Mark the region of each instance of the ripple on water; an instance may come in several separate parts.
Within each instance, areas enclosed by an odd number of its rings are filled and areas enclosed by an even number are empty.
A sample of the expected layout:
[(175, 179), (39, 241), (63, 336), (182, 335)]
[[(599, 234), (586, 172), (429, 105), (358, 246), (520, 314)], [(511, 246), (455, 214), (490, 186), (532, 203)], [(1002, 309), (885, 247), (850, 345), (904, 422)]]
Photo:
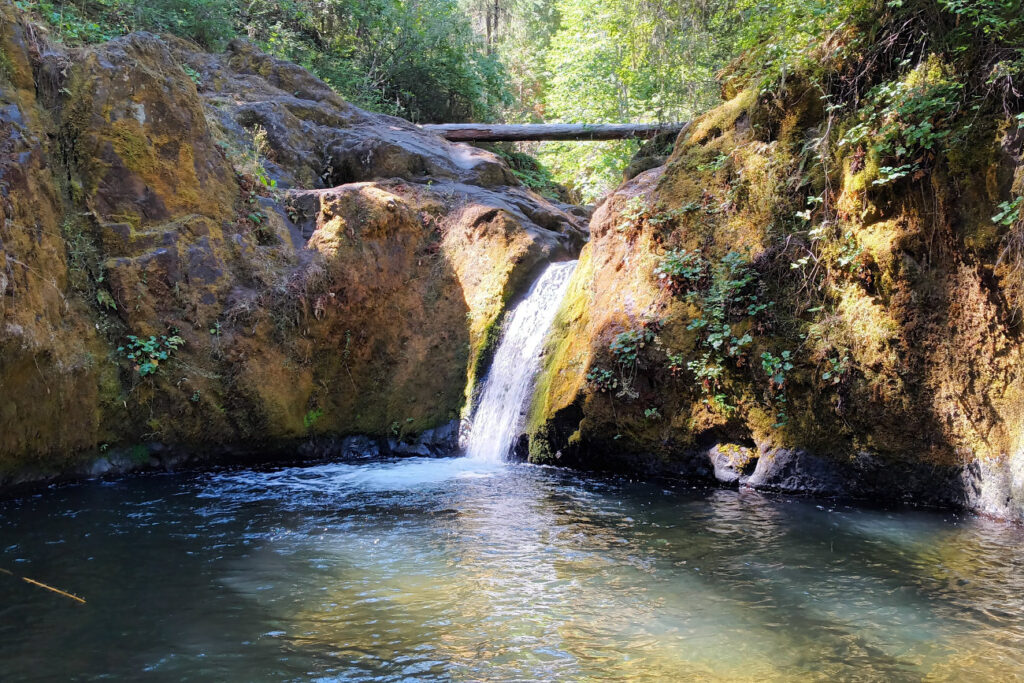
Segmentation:
[[(14, 581), (0, 580), (0, 650), (6, 679), (146, 674), (156, 678), (452, 680), (767, 680), (944, 680), (1024, 677), (1024, 572), (1020, 530), (978, 519), (911, 510), (891, 512), (835, 507), (736, 491), (673, 489), (613, 480), (588, 480), (560, 470), (456, 459), (413, 459), (400, 461), (133, 479), (114, 486), (93, 484), (57, 489), (38, 497), (0, 503), (0, 565), (83, 595), (89, 603), (81, 609)], [(59, 649), (66, 657), (41, 656)]]

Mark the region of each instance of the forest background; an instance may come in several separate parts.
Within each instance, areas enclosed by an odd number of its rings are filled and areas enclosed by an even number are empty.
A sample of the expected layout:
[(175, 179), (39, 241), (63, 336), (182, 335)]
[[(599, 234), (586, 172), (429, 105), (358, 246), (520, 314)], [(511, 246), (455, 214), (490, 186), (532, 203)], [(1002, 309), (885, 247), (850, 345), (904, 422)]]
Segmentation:
[[(142, 30), (179, 35), (216, 52), (234, 38), (244, 37), (271, 53), (307, 67), (355, 105), (422, 123), (455, 122), (569, 122), (576, 123), (684, 121), (715, 104), (720, 98), (719, 72), (733, 64), (755, 65), (765, 83), (775, 82), (801, 63), (825, 37), (881, 6), (899, 7), (912, 0), (557, 0), (17, 0), (16, 5), (35, 14), (52, 29), (53, 38), (71, 45), (104, 41), (128, 32)], [(635, 141), (534, 143), (501, 149), (525, 182), (542, 191), (555, 181), (571, 188), (578, 199), (589, 203), (616, 186), (639, 143)], [(965, 11), (975, 4), (969, 0), (915, 1)], [(1011, 9), (1018, 0), (985, 0), (984, 5)], [(541, 159), (540, 165), (522, 159), (524, 152)]]

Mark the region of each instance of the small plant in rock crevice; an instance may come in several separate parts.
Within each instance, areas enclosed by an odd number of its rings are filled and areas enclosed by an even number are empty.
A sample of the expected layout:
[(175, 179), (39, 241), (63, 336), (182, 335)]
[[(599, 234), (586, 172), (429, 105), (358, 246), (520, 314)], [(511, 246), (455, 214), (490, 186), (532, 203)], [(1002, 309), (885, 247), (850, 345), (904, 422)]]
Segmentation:
[(312, 428), (320, 419), (324, 415), (324, 411), (320, 409), (311, 409), (304, 415), (303, 420), (304, 427), (308, 430)]
[(791, 351), (784, 350), (777, 356), (767, 351), (761, 354), (761, 366), (768, 378), (768, 385), (766, 393), (770, 401), (776, 405), (777, 409), (775, 427), (785, 426), (788, 422), (788, 416), (786, 412), (787, 398), (785, 392), (787, 373), (794, 368)]
[(639, 359), (642, 349), (654, 341), (655, 335), (654, 330), (648, 327), (635, 330), (628, 330), (617, 335), (612, 342), (609, 349), (619, 365), (624, 366), (635, 366)]
[(832, 385), (836, 385), (840, 384), (849, 372), (851, 364), (848, 354), (844, 353), (843, 354), (830, 356), (826, 359), (826, 369), (822, 374), (821, 379), (825, 382)]
[(683, 249), (676, 249), (668, 252), (664, 255), (654, 272), (660, 283), (675, 295), (689, 291), (705, 278), (707, 265), (699, 250), (690, 251)]
[(188, 64), (182, 64), (181, 67), (184, 72), (197, 87), (197, 88), (201, 86), (203, 81), (200, 73)]
[(708, 162), (699, 164), (696, 166), (696, 170), (702, 172), (715, 172), (724, 168), (729, 158), (728, 155), (720, 154), (718, 156)]
[(593, 391), (600, 393), (610, 393), (618, 389), (619, 381), (615, 373), (611, 370), (599, 367), (593, 367), (588, 372), (586, 376), (586, 381)]
[(636, 227), (640, 224), (643, 219), (647, 217), (649, 213), (645, 200), (642, 196), (633, 196), (628, 199), (619, 214), (620, 221), (616, 227), (616, 232), (624, 232)]
[(117, 351), (134, 364), (134, 368), (142, 378), (156, 373), (161, 363), (168, 361), (177, 350), (186, 343), (184, 339), (177, 335), (150, 336), (146, 338), (131, 335), (127, 335), (125, 344), (118, 347)]
[(1016, 197), (1014, 200), (1001, 202), (997, 208), (997, 213), (991, 217), (992, 222), (998, 225), (1009, 227), (1013, 225), (1021, 216), (1021, 207), (1024, 202), (1024, 197)]
[(666, 352), (667, 362), (668, 360), (667, 367), (672, 376), (677, 377), (683, 373), (687, 365), (686, 355), (674, 353), (668, 351)]
[(657, 332), (660, 328), (660, 321), (648, 321), (638, 328), (624, 331), (615, 336), (609, 347), (610, 352), (616, 363), (619, 373), (618, 390), (617, 397), (635, 399), (638, 395), (633, 386), (633, 382), (642, 363), (642, 356), (644, 349), (652, 345), (656, 340)]

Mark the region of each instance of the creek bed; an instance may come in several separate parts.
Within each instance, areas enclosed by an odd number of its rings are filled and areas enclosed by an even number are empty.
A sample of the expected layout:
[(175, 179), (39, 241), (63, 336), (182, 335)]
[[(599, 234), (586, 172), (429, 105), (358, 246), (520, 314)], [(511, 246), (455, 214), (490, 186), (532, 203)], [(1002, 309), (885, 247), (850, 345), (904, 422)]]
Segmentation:
[(24, 498), (0, 502), (0, 567), (86, 598), (86, 605), (0, 574), (0, 669), (4, 681), (106, 677), (149, 680), (727, 680), (1008, 680), (1024, 676), (1024, 529), (942, 511), (868, 509), (742, 492), (584, 477), (563, 470), (450, 458), (143, 476), (55, 488)]

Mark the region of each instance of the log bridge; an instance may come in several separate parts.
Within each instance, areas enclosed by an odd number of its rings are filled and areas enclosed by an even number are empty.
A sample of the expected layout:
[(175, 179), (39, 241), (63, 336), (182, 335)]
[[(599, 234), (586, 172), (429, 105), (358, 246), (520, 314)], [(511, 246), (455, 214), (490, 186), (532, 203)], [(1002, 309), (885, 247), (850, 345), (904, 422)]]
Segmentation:
[(549, 141), (581, 141), (627, 139), (649, 139), (665, 132), (676, 135), (689, 125), (688, 123), (665, 123), (663, 124), (428, 124), (420, 126), (424, 130), (438, 134), (450, 141), (457, 142)]

